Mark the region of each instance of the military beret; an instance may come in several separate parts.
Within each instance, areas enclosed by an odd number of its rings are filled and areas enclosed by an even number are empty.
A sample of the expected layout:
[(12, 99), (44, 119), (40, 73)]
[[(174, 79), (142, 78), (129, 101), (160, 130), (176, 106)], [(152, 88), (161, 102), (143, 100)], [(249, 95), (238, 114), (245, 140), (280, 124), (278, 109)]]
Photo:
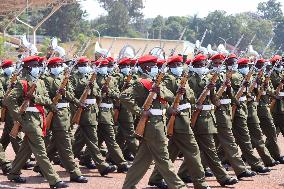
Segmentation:
[(50, 58), (48, 62), (48, 65), (53, 65), (58, 63), (62, 63), (64, 60), (62, 58), (58, 57), (52, 57), (54, 58)]
[(13, 65), (13, 61), (8, 59), (7, 59), (3, 61), (1, 65), (1, 67), (8, 67), (12, 65)]
[(161, 59), (157, 59), (157, 64), (158, 66), (162, 66), (166, 61), (167, 60)]
[(114, 58), (110, 57), (107, 57), (108, 62), (114, 62)]
[(177, 62), (182, 62), (183, 61), (183, 57), (178, 55), (174, 56), (172, 56), (168, 58), (168, 64), (174, 63)]
[(131, 59), (126, 57), (124, 58), (123, 58), (119, 61), (119, 65), (129, 65), (131, 63)]
[(225, 56), (222, 54), (217, 54), (215, 55), (214, 55), (209, 59), (213, 60), (220, 59), (221, 60), (225, 60)]
[(266, 60), (262, 58), (260, 59), (259, 60), (258, 58), (257, 63), (261, 63), (262, 64), (266, 62)]
[(79, 57), (78, 64), (83, 63), (89, 62), (89, 59), (86, 57), (81, 57), (80, 59)]
[(228, 59), (234, 58), (238, 58), (237, 57), (235, 54), (231, 53), (228, 57)]
[(156, 63), (158, 58), (156, 56), (150, 55), (145, 55), (143, 56), (138, 59), (138, 63), (141, 64), (147, 63), (150, 62), (155, 62)]
[(207, 56), (206, 56), (202, 54), (199, 54), (196, 56), (195, 57), (192, 61), (192, 65), (193, 64), (197, 62), (203, 61), (207, 59)]
[(96, 66), (103, 65), (108, 65), (109, 62), (108, 59), (104, 58), (101, 58), (99, 59), (95, 62)]
[(39, 58), (38, 62), (42, 62), (47, 58), (45, 57), (39, 57)]
[(25, 58), (21, 61), (25, 63), (23, 64), (27, 64), (32, 61), (37, 61), (38, 62), (40, 58), (39, 56), (29, 56)]
[(275, 55), (274, 57), (270, 59), (271, 64), (272, 63), (275, 63), (283, 58), (279, 55)]
[(242, 58), (238, 60), (237, 64), (241, 64), (240, 65), (244, 64), (248, 64), (250, 61), (250, 60), (246, 58)]
[(187, 59), (185, 63), (188, 65), (193, 61), (191, 59)]

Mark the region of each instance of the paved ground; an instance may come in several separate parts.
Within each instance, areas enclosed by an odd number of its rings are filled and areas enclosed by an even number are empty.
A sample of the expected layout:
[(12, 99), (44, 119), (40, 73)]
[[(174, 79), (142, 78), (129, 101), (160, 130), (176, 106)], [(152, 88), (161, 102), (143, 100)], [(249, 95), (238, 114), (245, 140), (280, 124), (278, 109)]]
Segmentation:
[[(89, 170), (81, 168), (82, 173), (87, 177), (88, 177), (89, 181), (87, 184), (81, 184), (69, 183), (69, 178), (68, 174), (59, 166), (54, 166), (54, 167), (62, 179), (64, 181), (68, 182), (71, 189), (119, 189), (122, 185), (126, 174), (118, 174), (116, 173), (110, 174), (106, 177), (101, 177), (97, 171), (98, 170)], [(284, 165), (279, 165), (273, 168), (272, 172), (266, 175), (258, 175), (251, 179), (245, 179), (232, 187), (228, 187), (226, 188), (247, 189), (284, 189)], [(27, 179), (27, 183), (19, 185), (9, 182), (6, 177), (0, 174), (0, 188), (6, 188), (4, 189), (15, 188), (42, 188), (49, 188), (47, 182), (41, 177), (37, 174), (30, 170), (24, 170), (22, 176)], [(147, 173), (141, 181), (138, 186), (139, 189), (145, 188), (152, 188), (147, 186), (148, 179), (153, 169), (152, 165)], [(212, 188), (221, 188), (216, 181), (217, 180), (214, 177), (206, 179)], [(6, 154), (10, 160), (13, 160), (14, 156), (13, 150), (12, 150), (10, 145)], [(284, 155), (284, 139), (281, 135), (279, 138), (279, 144), (281, 144), (281, 149)], [(177, 170), (180, 164), (181, 164), (181, 160), (176, 160), (175, 165)], [(193, 186), (189, 183), (188, 188), (193, 188)], [(235, 174), (231, 171), (229, 171), (230, 176), (231, 175)], [(2, 127), (1, 125), (0, 134), (2, 133)]]

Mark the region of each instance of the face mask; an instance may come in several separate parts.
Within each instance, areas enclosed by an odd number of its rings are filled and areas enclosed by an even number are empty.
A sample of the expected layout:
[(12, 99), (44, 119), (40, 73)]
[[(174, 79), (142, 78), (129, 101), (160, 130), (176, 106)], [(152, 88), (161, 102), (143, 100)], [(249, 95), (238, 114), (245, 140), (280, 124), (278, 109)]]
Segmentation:
[(82, 74), (85, 74), (90, 73), (91, 69), (90, 67), (86, 66), (82, 67), (78, 67), (78, 71)]
[(39, 67), (33, 67), (31, 70), (30, 74), (34, 77), (35, 77), (35, 78), (39, 76), (40, 72), (40, 71)]
[(192, 68), (195, 73), (199, 75), (202, 75), (206, 73), (208, 71), (203, 67), (199, 68)]
[(237, 70), (237, 65), (232, 65), (234, 66), (228, 66), (228, 70), (235, 70), (233, 71)]
[(15, 68), (13, 67), (9, 67), (4, 69), (4, 73), (8, 76), (12, 75), (12, 74), (15, 70)]
[(60, 74), (63, 70), (63, 67), (57, 67), (55, 68), (51, 68), (51, 73), (56, 76)]
[(44, 68), (43, 67), (39, 67), (39, 69), (41, 73), (44, 72)]
[(121, 68), (121, 72), (125, 75), (128, 75), (131, 69), (127, 67), (122, 69)]
[(239, 72), (244, 75), (248, 74), (249, 70), (249, 69), (250, 68), (247, 67), (239, 69)]
[(150, 75), (150, 76), (154, 78), (158, 73), (159, 71), (158, 67), (151, 67), (151, 71), (147, 73)]
[(134, 66), (136, 67), (133, 67), (132, 71), (134, 72), (132, 73), (137, 73), (138, 71), (138, 67)]
[(114, 69), (114, 67), (108, 68), (110, 67), (107, 67), (107, 71), (108, 73), (112, 73)]
[(178, 67), (174, 68), (170, 68), (170, 70), (173, 74), (177, 76), (181, 76), (183, 71), (183, 67)]
[(212, 70), (216, 72), (220, 72), (225, 71), (225, 67), (223, 66), (219, 66), (217, 67), (213, 67)]
[(108, 68), (106, 67), (101, 67), (97, 69), (97, 72), (101, 74), (102, 75), (107, 75), (108, 71)]
[(140, 73), (144, 73), (141, 67), (139, 65), (138, 70)]
[(281, 67), (275, 67), (274, 69), (279, 72), (281, 72), (283, 68), (283, 66), (279, 66)]

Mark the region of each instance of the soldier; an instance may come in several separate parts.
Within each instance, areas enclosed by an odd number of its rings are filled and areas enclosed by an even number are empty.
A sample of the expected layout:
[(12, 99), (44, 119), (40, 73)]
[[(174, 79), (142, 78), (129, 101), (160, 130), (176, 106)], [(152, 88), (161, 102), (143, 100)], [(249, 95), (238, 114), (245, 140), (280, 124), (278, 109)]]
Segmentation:
[[(72, 147), (75, 157), (79, 157), (81, 151), (85, 144), (89, 150), (92, 158), (97, 165), (100, 175), (104, 176), (115, 171), (117, 168), (116, 166), (112, 166), (105, 162), (102, 156), (98, 147), (97, 126), (98, 123), (97, 120), (98, 111), (97, 102), (100, 98), (100, 90), (96, 82), (90, 83), (89, 81), (91, 77), (91, 68), (88, 63), (90, 60), (84, 57), (80, 57), (76, 66), (78, 71), (70, 77), (70, 84), (74, 90), (75, 98), (79, 99), (84, 91), (84, 90), (88, 84), (91, 89), (91, 92), (84, 103), (77, 104), (77, 107), (82, 106), (83, 110), (79, 124), (76, 132), (81, 133), (75, 139), (74, 143)], [(77, 110), (73, 110), (74, 113)]]
[[(178, 109), (169, 108), (169, 117), (174, 114), (176, 117), (174, 125), (174, 132), (172, 137), (170, 138), (168, 146), (169, 154), (171, 161), (174, 162), (178, 155), (181, 151), (186, 161), (189, 174), (191, 177), (190, 181), (194, 184), (194, 188), (198, 189), (202, 189), (209, 188), (206, 182), (203, 167), (201, 161), (199, 148), (194, 136), (193, 132), (190, 126), (191, 110), (191, 104), (195, 103), (194, 93), (187, 83), (184, 88), (180, 87), (180, 83), (182, 76), (183, 71), (182, 60), (182, 56), (174, 56), (169, 58), (168, 63), (170, 73), (163, 78), (163, 81), (165, 85), (171, 92), (172, 97), (168, 103), (172, 104), (174, 100), (174, 95), (176, 92), (181, 94), (182, 98)], [(163, 186), (163, 178), (158, 171), (156, 166), (149, 180), (149, 184), (158, 186), (160, 188), (168, 188), (165, 186)], [(188, 178), (181, 178), (185, 183), (189, 182)]]
[(208, 165), (216, 177), (221, 186), (237, 184), (238, 180), (237, 179), (229, 176), (226, 171), (222, 166), (217, 154), (214, 139), (214, 135), (218, 131), (216, 130), (214, 113), (212, 111), (215, 109), (212, 103), (216, 104), (217, 100), (215, 97), (214, 85), (209, 79), (210, 75), (206, 74), (207, 73), (205, 65), (207, 58), (205, 55), (199, 54), (193, 59), (192, 64), (193, 67), (192, 70), (194, 73), (189, 79), (189, 85), (194, 91), (196, 97), (200, 96), (206, 86), (206, 84), (210, 92), (207, 96), (203, 104), (198, 104), (198, 101), (195, 107), (201, 110), (200, 114), (198, 115), (196, 123), (193, 129), (199, 147), (203, 154), (204, 159), (208, 164)]
[[(72, 93), (72, 86), (69, 85), (62, 89), (61, 90), (60, 86), (64, 78), (63, 73), (64, 69), (62, 65), (63, 61), (64, 60), (58, 57), (54, 57), (48, 60), (48, 68), (50, 71), (43, 80), (44, 80), (47, 90), (51, 99), (52, 99), (59, 93), (62, 95), (60, 101), (56, 106), (57, 110), (54, 115), (52, 120), (50, 129), (52, 132), (52, 142), (55, 146), (58, 151), (63, 166), (70, 174), (70, 181), (75, 182), (82, 183), (86, 183), (89, 181), (84, 177), (83, 177), (81, 172), (75, 163), (71, 145), (70, 137), (69, 132), (71, 120), (70, 122), (70, 113), (69, 102), (79, 104), (79, 102)], [(47, 151), (49, 155), (49, 147)]]
[(108, 160), (112, 162), (118, 166), (117, 172), (123, 173), (128, 171), (128, 167), (127, 163), (124, 158), (121, 150), (115, 139), (114, 120), (114, 104), (115, 100), (118, 100), (119, 94), (119, 90), (115, 84), (114, 77), (108, 74), (108, 59), (99, 59), (98, 64), (97, 73), (98, 71), (97, 77), (97, 81), (96, 79), (98, 85), (101, 90), (101, 94), (102, 98), (99, 106), (98, 123), (98, 128), (99, 146), (104, 141), (106, 144), (108, 151)]
[[(154, 160), (159, 171), (165, 180), (169, 188), (187, 188), (178, 177), (174, 171), (173, 165), (169, 158), (167, 147), (167, 140), (165, 130), (165, 119), (164, 114), (165, 106), (161, 98), (166, 99), (167, 95), (171, 93), (163, 86), (151, 88), (151, 83), (157, 74), (158, 73), (158, 69), (156, 65), (157, 57), (150, 55), (146, 55), (139, 58), (138, 62), (139, 66), (138, 68), (141, 73), (141, 77), (131, 86), (122, 93), (120, 99), (122, 104), (134, 114), (139, 117), (143, 114), (148, 116), (148, 120), (145, 127), (144, 137), (143, 137), (132, 165), (127, 174), (123, 185), (123, 189), (132, 189), (136, 188), (136, 184), (140, 181), (148, 169), (154, 158)], [(158, 95), (153, 101), (151, 109), (148, 111), (143, 111), (141, 107), (145, 101), (149, 93), (149, 89)]]
[[(275, 126), (282, 134), (284, 137), (284, 124), (283, 126), (284, 118), (284, 100), (283, 96), (284, 96), (283, 90), (282, 88), (279, 94), (280, 95), (272, 95), (272, 97), (276, 99), (276, 103), (274, 108), (272, 109), (271, 110)], [(271, 82), (274, 88), (275, 91), (282, 81), (282, 83), (284, 83), (283, 74), (283, 59), (280, 55), (275, 55), (270, 61), (273, 65), (277, 62), (279, 62), (275, 68), (271, 75)], [(277, 147), (275, 143), (277, 139), (274, 134), (274, 130), (270, 128), (268, 132), (268, 130), (264, 133), (270, 132), (269, 136), (270, 136), (267, 140), (267, 146), (272, 156), (278, 161), (282, 164), (284, 163), (284, 157), (280, 155), (279, 149)], [(268, 123), (264, 124), (267, 125)]]
[[(0, 164), (3, 174), (6, 175), (11, 169), (11, 163), (6, 159), (5, 150), (4, 150), (2, 145), (0, 142)], [(0, 100), (1, 106), (3, 102), (2, 103), (4, 95), (4, 90), (2, 85), (0, 82)]]
[[(49, 160), (47, 156), (44, 142), (43, 138), (46, 133), (45, 117), (44, 106), (52, 110), (56, 109), (50, 104), (52, 103), (49, 98), (43, 81), (38, 78), (40, 74), (38, 64), (39, 56), (31, 56), (24, 59), (23, 62), (24, 62), (21, 80), (16, 83), (15, 87), (7, 98), (7, 100), (5, 103), (9, 104), (8, 109), (12, 114), (15, 121), (20, 123), (22, 130), (25, 134), (23, 142), (13, 162), (12, 167), (8, 179), (17, 183), (25, 183), (26, 181), (24, 178), (20, 177), (21, 172), (20, 171), (31, 155), (33, 153), (42, 171), (42, 173), (49, 183), (51, 188), (65, 188), (69, 186), (61, 181), (57, 173), (53, 169)], [(24, 99), (28, 99), (30, 101), (30, 105), (22, 115), (18, 114), (19, 106), (23, 103)], [(33, 82), (36, 82), (36, 89), (33, 95), (28, 95), (28, 91)]]
[[(116, 140), (121, 149), (123, 150), (124, 158), (129, 161), (133, 161), (133, 160), (138, 148), (138, 142), (136, 138), (135, 139), (134, 128), (134, 118), (132, 114), (123, 104), (119, 104), (118, 126), (118, 130), (116, 136)], [(131, 59), (129, 58), (124, 58), (119, 61), (119, 68), (121, 73), (119, 73), (114, 76), (117, 82), (117, 86), (118, 86), (121, 93), (124, 90), (129, 87), (125, 82), (126, 77), (130, 74), (131, 68), (130, 70), (130, 65)], [(131, 84), (133, 81), (132, 79)]]
[[(265, 173), (270, 172), (270, 168), (264, 167), (260, 160), (254, 155), (253, 150), (251, 139), (247, 123), (248, 114), (247, 105), (247, 89), (246, 89), (240, 99), (232, 98), (232, 103), (237, 105), (237, 109), (233, 118), (233, 132), (236, 142), (239, 146), (242, 152), (243, 157), (245, 158), (247, 162), (251, 167), (252, 170), (259, 173)], [(244, 58), (243, 58), (238, 61), (236, 56), (232, 56), (228, 58), (227, 63), (228, 68), (235, 66), (237, 62), (239, 71), (244, 74), (241, 74), (236, 70), (232, 75), (231, 83), (234, 94), (237, 92), (242, 85), (244, 78), (244, 76), (249, 72), (245, 71), (249, 68), (247, 67), (249, 60)], [(243, 84), (248, 87), (249, 83), (245, 81)], [(245, 68), (245, 70), (239, 70), (243, 68)], [(246, 64), (246, 67), (242, 66)]]
[[(16, 139), (10, 137), (9, 133), (10, 133), (13, 126), (13, 119), (11, 115), (10, 115), (8, 111), (6, 111), (5, 116), (5, 123), (2, 135), (0, 140), (2, 145), (5, 151), (10, 142), (11, 142), (15, 154), (17, 153), (21, 145), (23, 140), (21, 135), (20, 132)], [(1, 66), (4, 72), (2, 77), (1, 78), (1, 83), (3, 87), (4, 91), (8, 92), (7, 91), (9, 87), (13, 87), (13, 84), (10, 84), (10, 80), (12, 75), (15, 70), (15, 68), (14, 64), (12, 60), (4, 60)]]
[[(230, 80), (230, 77), (224, 74), (222, 64), (225, 59), (225, 56), (221, 54), (216, 54), (211, 57), (212, 62), (213, 70), (221, 70), (221, 72), (216, 83), (217, 92), (224, 83), (226, 88), (222, 95), (217, 97), (220, 98), (219, 105), (215, 110), (216, 121), (217, 129), (217, 133), (215, 137), (216, 147), (219, 144), (224, 151), (225, 155), (233, 169), (238, 179), (245, 177), (251, 177), (257, 174), (248, 170), (240, 155), (238, 151), (238, 147), (236, 143), (232, 132), (231, 109), (231, 104), (232, 92)], [(234, 71), (231, 69), (227, 69), (227, 75)], [(231, 58), (235, 56), (233, 55), (228, 57)]]

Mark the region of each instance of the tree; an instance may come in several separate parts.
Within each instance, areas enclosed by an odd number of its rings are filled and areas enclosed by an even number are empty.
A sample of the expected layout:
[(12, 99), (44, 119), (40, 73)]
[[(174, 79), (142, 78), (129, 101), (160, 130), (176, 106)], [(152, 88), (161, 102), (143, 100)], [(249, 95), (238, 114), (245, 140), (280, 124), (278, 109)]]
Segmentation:
[(276, 1), (277, 0), (270, 0), (266, 2), (262, 2), (258, 4), (257, 10), (259, 15), (264, 19), (275, 21), (282, 18), (283, 17), (283, 13), (281, 9), (281, 3)]

